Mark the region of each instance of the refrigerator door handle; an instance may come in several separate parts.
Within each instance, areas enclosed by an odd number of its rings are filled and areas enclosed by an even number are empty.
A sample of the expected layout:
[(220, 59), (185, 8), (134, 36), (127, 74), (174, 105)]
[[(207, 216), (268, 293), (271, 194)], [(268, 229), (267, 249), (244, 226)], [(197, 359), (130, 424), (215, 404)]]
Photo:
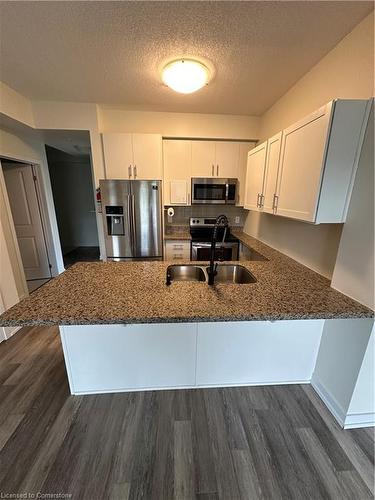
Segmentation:
[(128, 213), (129, 227), (129, 236), (131, 251), (133, 257), (134, 255), (134, 236), (133, 219), (132, 200), (131, 201), (132, 195), (128, 195), (127, 200)]
[(135, 255), (136, 251), (136, 228), (135, 209), (135, 199), (134, 194), (130, 195), (131, 199), (131, 213), (130, 211), (131, 219), (132, 241), (133, 242), (132, 246), (133, 250), (133, 255)]

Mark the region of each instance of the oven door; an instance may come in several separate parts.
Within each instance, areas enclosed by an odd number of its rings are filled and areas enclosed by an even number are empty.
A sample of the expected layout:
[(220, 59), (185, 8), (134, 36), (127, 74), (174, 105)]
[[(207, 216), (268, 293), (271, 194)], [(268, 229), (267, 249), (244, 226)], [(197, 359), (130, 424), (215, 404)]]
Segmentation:
[[(215, 250), (215, 260), (220, 260), (229, 261), (238, 260), (238, 243), (234, 242), (224, 243), (223, 245), (223, 249), (219, 248), (222, 246), (221, 242), (217, 242)], [(211, 256), (211, 242), (191, 242), (191, 261), (209, 261)]]

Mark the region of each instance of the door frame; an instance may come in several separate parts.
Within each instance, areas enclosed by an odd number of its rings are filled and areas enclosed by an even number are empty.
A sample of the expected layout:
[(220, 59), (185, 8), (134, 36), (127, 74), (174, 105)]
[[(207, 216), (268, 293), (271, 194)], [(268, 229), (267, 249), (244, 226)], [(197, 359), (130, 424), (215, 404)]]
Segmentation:
[[(28, 165), (30, 165), (36, 178), (35, 186), (37, 194), (42, 225), (48, 257), (51, 267), (51, 277), (55, 277), (65, 270), (61, 252), (60, 240), (57, 225), (51, 185), (49, 177), (48, 168), (43, 169), (41, 163), (32, 159), (10, 157), (3, 154), (0, 158), (0, 187), (3, 192), (8, 219), (16, 251), (17, 262), (23, 279), (23, 285), (25, 289), (24, 296), (20, 297), (20, 300), (28, 295), (27, 281), (25, 275), (12, 215), (2, 167), (1, 161), (9, 160)], [(53, 210), (53, 216), (51, 216), (51, 210)]]

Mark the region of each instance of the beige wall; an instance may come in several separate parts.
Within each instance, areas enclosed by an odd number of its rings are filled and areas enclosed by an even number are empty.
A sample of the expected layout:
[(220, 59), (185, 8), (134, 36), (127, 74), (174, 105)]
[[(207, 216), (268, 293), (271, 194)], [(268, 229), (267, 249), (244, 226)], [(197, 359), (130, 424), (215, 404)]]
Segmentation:
[(260, 126), (260, 140), (268, 138), (333, 99), (338, 98), (363, 98), (368, 99), (374, 95), (374, 18), (372, 14), (367, 17), (316, 65), (305, 75), (282, 97), (262, 116)]
[(372, 109), (361, 154), (350, 204), (349, 206), (347, 220), (344, 226), (335, 268), (332, 280), (332, 286), (347, 295), (352, 297), (371, 308), (375, 309), (374, 292), (374, 113)]
[[(260, 138), (266, 139), (304, 116), (333, 98), (369, 98), (373, 95), (374, 81), (373, 63), (374, 57), (373, 36), (374, 26), (372, 14), (366, 18), (264, 114), (260, 126)], [(332, 276), (341, 235), (341, 225), (321, 225), (317, 226), (250, 211), (245, 224), (245, 231), (329, 278)]]
[(101, 132), (123, 132), (146, 133), (155, 133), (170, 137), (186, 137), (240, 139), (253, 140), (259, 138), (259, 125), (260, 121), (259, 117), (244, 116), (189, 113), (153, 112), (141, 111), (133, 111), (109, 108), (105, 107), (99, 107), (99, 128)]

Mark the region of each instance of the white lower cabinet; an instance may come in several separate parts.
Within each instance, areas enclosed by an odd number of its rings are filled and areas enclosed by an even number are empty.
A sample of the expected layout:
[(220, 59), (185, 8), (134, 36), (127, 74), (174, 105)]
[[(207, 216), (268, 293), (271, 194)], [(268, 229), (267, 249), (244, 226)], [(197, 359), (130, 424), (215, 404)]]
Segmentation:
[(263, 321), (228, 323), (198, 323), (196, 384), (200, 386), (215, 385), (270, 384), (309, 382), (311, 378), (319, 347), (324, 320), (292, 320), (275, 322)]
[(196, 330), (196, 323), (174, 323), (172, 324), (156, 324), (64, 326), (60, 328), (64, 354), (72, 394), (84, 394), (106, 392), (117, 392), (153, 388), (195, 386)]
[(165, 245), (164, 260), (186, 260), (190, 261), (190, 241), (186, 240), (166, 240)]

